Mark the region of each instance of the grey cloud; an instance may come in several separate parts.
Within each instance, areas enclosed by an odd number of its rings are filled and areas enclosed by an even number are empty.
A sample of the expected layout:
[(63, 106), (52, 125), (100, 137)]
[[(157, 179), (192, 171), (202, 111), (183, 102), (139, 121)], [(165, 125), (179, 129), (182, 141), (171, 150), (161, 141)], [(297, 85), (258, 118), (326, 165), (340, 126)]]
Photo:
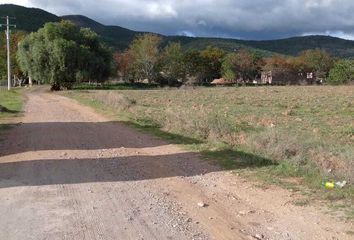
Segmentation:
[(204, 36), (234, 37), (239, 38), (267, 39), (314, 33), (323, 33), (346, 36), (351, 36), (354, 28), (354, 1), (349, 0), (234, 0), (130, 0), (52, 0), (28, 0), (32, 6), (43, 8), (59, 15), (72, 14), (82, 14), (106, 24), (123, 26), (136, 30), (152, 31), (170, 35), (182, 33), (187, 33), (191, 35)]

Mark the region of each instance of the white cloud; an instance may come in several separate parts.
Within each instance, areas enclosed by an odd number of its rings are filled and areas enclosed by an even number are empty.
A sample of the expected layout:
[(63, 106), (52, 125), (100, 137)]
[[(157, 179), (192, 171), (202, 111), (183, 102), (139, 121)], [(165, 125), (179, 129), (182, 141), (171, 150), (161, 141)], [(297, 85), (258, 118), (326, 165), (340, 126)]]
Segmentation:
[(4, 0), (0, 0), (0, 4), (10, 4), (8, 3), (20, 5), (28, 7), (32, 7), (32, 6), (29, 2), (28, 0), (14, 0), (8, 1)]
[(192, 37), (196, 37), (196, 35), (195, 34), (191, 32), (186, 30), (181, 30), (183, 31), (180, 31), (176, 34), (183, 36)]
[(147, 13), (150, 18), (174, 18), (178, 16), (178, 14), (173, 7), (169, 4), (154, 2), (152, 2), (147, 4)]

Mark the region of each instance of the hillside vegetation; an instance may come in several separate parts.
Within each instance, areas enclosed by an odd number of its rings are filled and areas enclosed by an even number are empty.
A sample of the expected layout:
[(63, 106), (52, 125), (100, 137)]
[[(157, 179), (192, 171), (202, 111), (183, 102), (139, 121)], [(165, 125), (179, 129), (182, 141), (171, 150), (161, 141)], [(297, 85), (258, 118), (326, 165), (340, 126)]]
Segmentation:
[(113, 47), (116, 49), (121, 50), (126, 49), (131, 41), (138, 35), (143, 33), (133, 31), (128, 29), (117, 26), (106, 26), (95, 21), (87, 17), (79, 15), (69, 15), (67, 16), (63, 16), (62, 19), (68, 20), (72, 22), (78, 26), (81, 27), (89, 28), (94, 31), (101, 36), (102, 40), (108, 45)]
[[(11, 24), (17, 24), (17, 30), (23, 30), (29, 32), (37, 31), (40, 28), (47, 22), (58, 22), (61, 18), (55, 15), (38, 8), (27, 8), (9, 4), (0, 5), (0, 16), (5, 16), (16, 17), (16, 19), (11, 20)], [(7, 20), (3, 19), (0, 21), (4, 22)]]
[(348, 40), (327, 36), (306, 36), (304, 37), (296, 37), (285, 39), (276, 40), (260, 41), (246, 41), (245, 45), (251, 47), (279, 53), (286, 55), (290, 55), (294, 56), (305, 50), (310, 49), (314, 49), (318, 48), (325, 51), (333, 56), (342, 57), (354, 57), (354, 41)]

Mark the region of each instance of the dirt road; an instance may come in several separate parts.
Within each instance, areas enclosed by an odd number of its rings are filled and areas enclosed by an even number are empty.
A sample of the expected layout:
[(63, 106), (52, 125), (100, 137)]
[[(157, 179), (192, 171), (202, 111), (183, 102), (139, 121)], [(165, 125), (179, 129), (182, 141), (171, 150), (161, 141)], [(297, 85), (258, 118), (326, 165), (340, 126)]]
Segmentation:
[[(200, 160), (197, 154), (184, 151), (174, 146), (119, 123), (111, 122), (88, 108), (80, 105), (73, 100), (40, 90), (28, 93), (28, 100), (25, 106), (22, 124), (6, 132), (0, 144), (0, 239), (6, 240), (55, 239), (101, 240), (120, 239), (354, 239), (347, 232), (354, 229), (352, 223), (339, 222), (336, 218), (323, 213), (326, 210), (311, 206), (302, 207), (291, 204), (297, 194), (275, 187), (261, 189), (229, 172), (223, 171)], [(197, 203), (205, 203), (202, 207)]]

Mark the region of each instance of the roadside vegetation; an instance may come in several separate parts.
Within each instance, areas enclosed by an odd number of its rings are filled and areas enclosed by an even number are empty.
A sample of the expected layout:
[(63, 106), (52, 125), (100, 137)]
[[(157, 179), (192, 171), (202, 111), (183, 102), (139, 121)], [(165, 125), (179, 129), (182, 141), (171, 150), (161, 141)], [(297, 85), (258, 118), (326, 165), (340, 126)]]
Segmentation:
[(11, 125), (11, 119), (20, 115), (21, 113), (22, 106), (23, 102), (23, 98), (22, 91), (24, 90), (18, 89), (13, 89), (10, 91), (6, 90), (8, 89), (0, 86), (0, 131), (4, 129), (9, 128)]
[[(260, 178), (268, 183), (280, 183), (285, 186), (297, 188), (302, 185), (319, 192), (322, 197), (337, 201), (345, 200), (354, 203), (354, 188), (350, 185), (354, 180), (354, 88), (346, 86), (340, 87), (315, 87), (308, 87), (207, 88), (144, 90), (88, 91), (70, 91), (68, 95), (96, 108), (114, 114), (118, 119), (158, 135), (176, 143), (185, 144), (189, 148), (203, 153), (205, 157), (216, 162), (227, 169), (232, 169), (250, 176)], [(349, 183), (342, 189), (337, 189), (333, 191), (324, 190), (320, 183), (327, 180), (332, 181), (341, 181), (345, 180)], [(298, 178), (296, 187), (280, 179), (288, 179), (294, 177)]]

